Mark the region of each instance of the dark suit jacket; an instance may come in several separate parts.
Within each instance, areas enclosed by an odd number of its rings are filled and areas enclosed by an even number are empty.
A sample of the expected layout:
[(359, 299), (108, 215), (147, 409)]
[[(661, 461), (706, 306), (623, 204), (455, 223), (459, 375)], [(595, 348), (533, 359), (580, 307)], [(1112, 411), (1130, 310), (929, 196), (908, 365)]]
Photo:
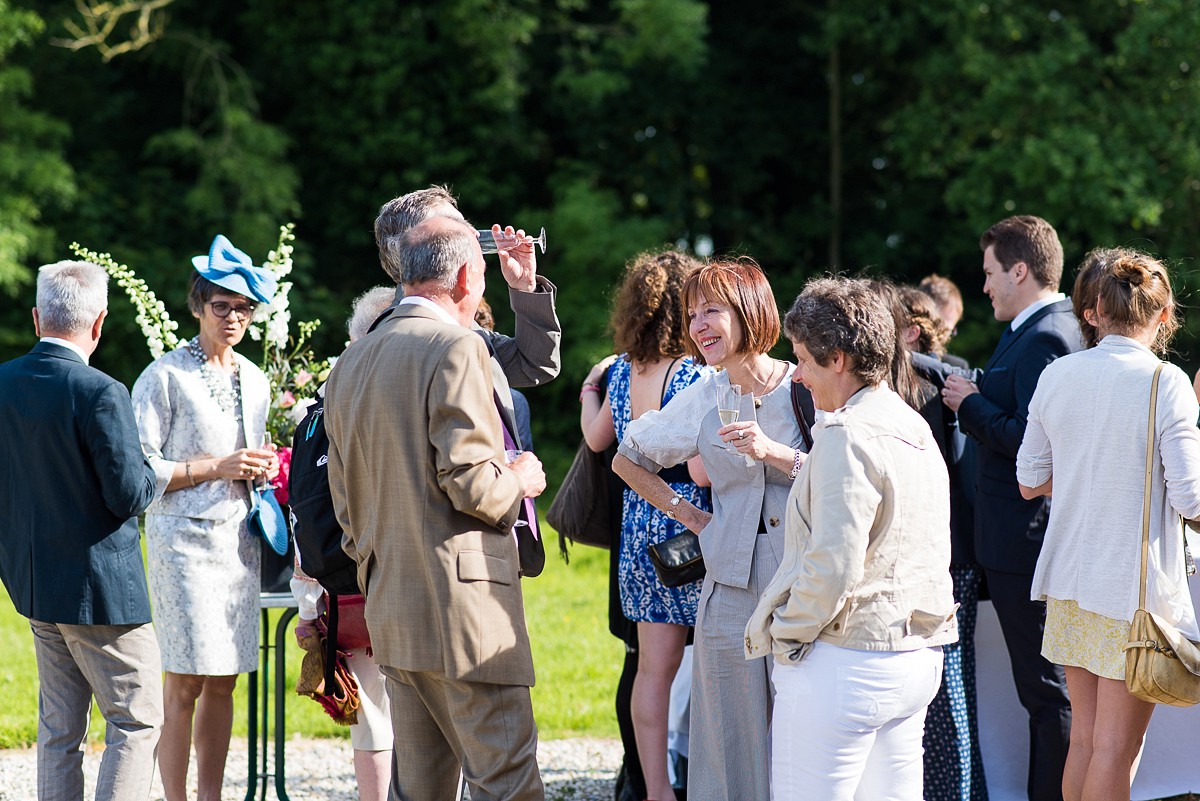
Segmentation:
[(1084, 347), (1069, 298), (1039, 309), (998, 347), (985, 368), (978, 392), (965, 398), (958, 413), (961, 428), (977, 441), (978, 480), (975, 512), (976, 558), (984, 568), (1013, 573), (1033, 574), (1049, 517), (1049, 498), (1026, 501), (1020, 495), (1015, 474), (1015, 459), (1025, 431), (1029, 404), (1042, 371), (1053, 360)]
[(927, 383), (931, 390), (919, 412), (929, 425), (945, 461), (950, 479), (950, 503), (951, 565), (972, 565), (976, 563), (974, 539), (974, 501), (976, 481), (973, 441), (968, 448), (968, 440), (959, 427), (957, 415), (941, 401), (941, 392), (948, 374), (971, 375), (971, 368), (967, 362), (956, 357), (954, 362), (928, 354), (912, 353), (911, 357), (917, 374)]
[(83, 625), (126, 625), (150, 623), (151, 613), (136, 518), (154, 497), (155, 474), (142, 453), (128, 391), (117, 381), (84, 363), (75, 352), (54, 343), (40, 342), (28, 354), (0, 365), (0, 575), (19, 613), (39, 621)]

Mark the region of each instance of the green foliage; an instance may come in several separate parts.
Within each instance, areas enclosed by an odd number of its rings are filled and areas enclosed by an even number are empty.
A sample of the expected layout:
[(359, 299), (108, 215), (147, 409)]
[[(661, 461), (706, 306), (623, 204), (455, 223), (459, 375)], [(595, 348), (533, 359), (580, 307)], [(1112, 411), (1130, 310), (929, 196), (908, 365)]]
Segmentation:
[(50, 246), (54, 232), (42, 222), (43, 210), (49, 205), (68, 203), (74, 195), (75, 185), (71, 169), (62, 157), (62, 144), (68, 134), (67, 127), (49, 115), (35, 110), (28, 102), (34, 91), (30, 70), (11, 64), (13, 50), (29, 46), (45, 26), (40, 16), (31, 11), (13, 8), (8, 0), (0, 0), (0, 293), (12, 295), (32, 274), (24, 265), (26, 259), (47, 258), (53, 251)]
[[(36, 93), (19, 95), (22, 113), (69, 126), (70, 140), (43, 137), (22, 152), (65, 156), (80, 190), (71, 210), (17, 183), (0, 183), (0, 213), (23, 223), (0, 225), (0, 285), (13, 287), (9, 262), (34, 267), (38, 242), (54, 243), (54, 257), (73, 239), (109, 249), (150, 283), (182, 322), (189, 259), (222, 231), (246, 252), (266, 252), (282, 219), (298, 220), (292, 310), (297, 319), (324, 319), (312, 342), (318, 357), (341, 352), (350, 298), (384, 280), (374, 248), (371, 220), (386, 199), (433, 182), (451, 185), (466, 216), (481, 227), (497, 222), (548, 230), (550, 246), (539, 267), (558, 285), (565, 337), (563, 378), (530, 392), (539, 450), (555, 471), (564, 466), (575, 442), (574, 399), (580, 377), (609, 348), (607, 300), (625, 262), (643, 248), (711, 241), (716, 254), (746, 253), (762, 263), (784, 308), (809, 276), (829, 270), (836, 222), (840, 227), (838, 269), (914, 281), (936, 270), (960, 283), (968, 304), (953, 350), (980, 363), (998, 335), (980, 285), (978, 234), (995, 220), (1019, 211), (1047, 216), (1062, 233), (1070, 270), (1093, 245), (1125, 244), (1150, 249), (1182, 265), (1185, 301), (1197, 289), (1188, 260), (1200, 244), (1200, 113), (1195, 78), (1200, 21), (1190, 0), (1078, 0), (1052, 9), (1011, 0), (781, 2), (750, 4), (721, 0), (419, 0), (399, 6), (386, 0), (337, 3), (175, 3), (162, 39), (104, 64), (96, 52), (53, 49), (21, 13), (0, 17), (0, 172), (36, 163), (11, 154), (13, 89), (35, 83)], [(130, 382), (145, 364), (132, 314), (112, 314), (97, 365)], [(26, 310), (0, 308), (0, 358), (13, 355), (28, 344)], [(488, 289), (500, 330), (512, 330), (503, 285), (494, 273)], [(36, 6), (52, 31), (73, 11), (61, 1)], [(831, 152), (840, 146), (840, 204), (831, 199)]]

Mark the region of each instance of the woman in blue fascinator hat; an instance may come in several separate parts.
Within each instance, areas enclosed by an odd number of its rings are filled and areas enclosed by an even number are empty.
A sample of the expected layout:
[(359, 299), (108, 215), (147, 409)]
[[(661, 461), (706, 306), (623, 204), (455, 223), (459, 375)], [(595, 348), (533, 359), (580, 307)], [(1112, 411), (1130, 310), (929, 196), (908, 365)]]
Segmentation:
[(187, 301), (200, 330), (186, 345), (154, 361), (137, 379), (132, 394), (142, 445), (157, 474), (157, 497), (145, 516), (149, 573), (164, 671), (165, 718), (158, 755), (166, 801), (185, 800), (190, 749), (195, 745), (199, 799), (220, 798), (233, 717), (232, 695), (238, 675), (257, 668), (259, 635), (260, 543), (247, 529), (246, 518), (250, 505), (250, 482), (274, 479), (279, 469), (278, 459), (264, 437), (270, 393), (269, 380), (254, 363), (235, 352), (259, 304), (271, 302), (276, 290), (275, 277), (218, 234), (206, 256), (195, 256)]

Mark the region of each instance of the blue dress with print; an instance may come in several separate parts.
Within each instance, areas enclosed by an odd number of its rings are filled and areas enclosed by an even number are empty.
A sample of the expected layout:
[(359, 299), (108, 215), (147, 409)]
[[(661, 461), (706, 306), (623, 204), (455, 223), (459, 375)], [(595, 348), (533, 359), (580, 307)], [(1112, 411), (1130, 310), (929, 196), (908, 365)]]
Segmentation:
[[(647, 547), (687, 531), (686, 527), (668, 517), (631, 490), (625, 489), (624, 496), (619, 562), (619, 588), (623, 614), (632, 621), (694, 625), (702, 581), (698, 580), (677, 588), (666, 588), (658, 579), (648, 554)], [(617, 440), (621, 441), (631, 420), (630, 385), (632, 364), (621, 358), (610, 368), (608, 393)], [(705, 511), (712, 511), (709, 490), (687, 480), (685, 468), (680, 467), (681, 482), (664, 478), (676, 493)], [(666, 389), (663, 406), (677, 393), (700, 377), (702, 368), (685, 356)]]

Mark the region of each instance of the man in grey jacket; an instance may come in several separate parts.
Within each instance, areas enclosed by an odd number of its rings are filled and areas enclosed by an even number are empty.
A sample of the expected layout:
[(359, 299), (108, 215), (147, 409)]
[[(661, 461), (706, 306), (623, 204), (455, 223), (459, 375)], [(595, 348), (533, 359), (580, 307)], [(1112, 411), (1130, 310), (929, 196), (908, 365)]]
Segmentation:
[[(555, 378), (560, 370), (561, 327), (555, 308), (556, 286), (537, 272), (536, 258), (532, 246), (498, 252), (501, 272), (509, 288), (510, 305), (515, 315), (515, 331), (512, 337), (476, 325), (474, 330), (483, 337), (490, 353), (495, 402), (504, 428), (516, 450), (529, 447), (520, 434), (511, 388), (539, 386)], [(449, 190), (442, 186), (433, 186), (394, 198), (382, 206), (375, 221), (375, 236), (382, 268), (397, 285), (397, 304), (403, 295), (401, 284), (402, 260), (399, 249), (403, 234), (418, 224), (432, 217), (443, 217), (466, 222)], [(545, 553), (531, 501), (526, 514), (528, 525), (519, 528), (518, 539), (522, 575), (537, 576), (544, 567)]]

